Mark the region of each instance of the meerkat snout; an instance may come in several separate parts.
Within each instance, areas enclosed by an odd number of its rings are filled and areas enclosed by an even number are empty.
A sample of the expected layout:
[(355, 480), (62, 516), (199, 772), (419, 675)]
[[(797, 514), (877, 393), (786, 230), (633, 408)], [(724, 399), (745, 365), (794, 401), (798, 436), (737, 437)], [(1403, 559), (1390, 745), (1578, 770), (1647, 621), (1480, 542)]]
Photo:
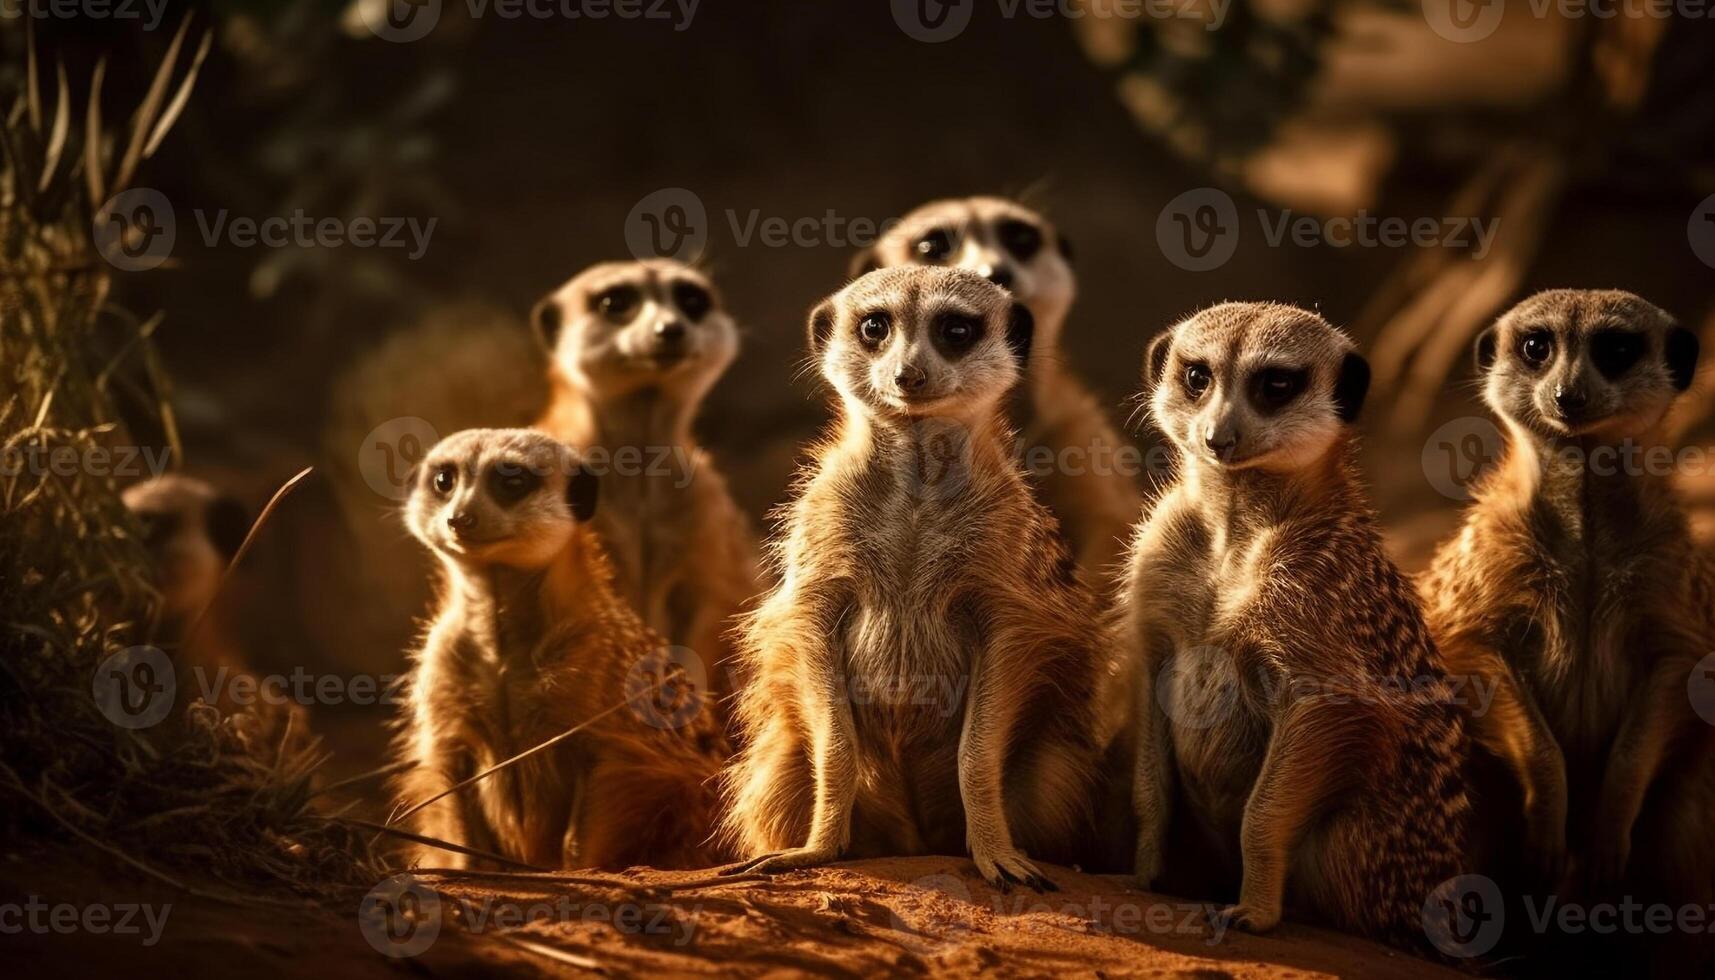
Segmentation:
[(1151, 411), (1161, 428), (1188, 458), (1227, 468), (1291, 470), (1324, 456), (1359, 414), (1369, 385), (1369, 366), (1343, 334), (1314, 313), (1275, 303), (1227, 303), (1205, 310), (1165, 332), (1152, 343), (1144, 363), (1145, 382), (1151, 392)]
[(1621, 291), (1551, 290), (1532, 296), (1507, 313), (1476, 342), (1476, 364), (1485, 377), (1484, 399), (1493, 411), (1515, 424), (1544, 437), (1607, 436), (1635, 436), (1659, 423), (1675, 396), (1691, 384), (1700, 350), (1696, 335), (1677, 324), (1670, 315), (1635, 295)]
[(1028, 357), (1034, 323), (1028, 308), (999, 287), (967, 269), (904, 267), (876, 270), (857, 279), (810, 314), (809, 345), (825, 376), (849, 406), (882, 419), (925, 416), (979, 414), (988, 411), (1017, 383)]

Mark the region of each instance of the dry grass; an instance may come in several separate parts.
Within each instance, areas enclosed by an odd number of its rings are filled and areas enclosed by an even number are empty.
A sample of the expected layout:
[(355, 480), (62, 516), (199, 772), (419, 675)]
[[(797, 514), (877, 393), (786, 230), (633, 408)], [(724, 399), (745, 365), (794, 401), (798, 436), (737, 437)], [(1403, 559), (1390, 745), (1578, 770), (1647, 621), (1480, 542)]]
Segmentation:
[[(225, 717), (207, 705), (179, 703), (166, 723), (136, 732), (117, 727), (102, 714), (91, 691), (99, 663), (118, 650), (148, 641), (157, 606), (138, 532), (112, 478), (21, 464), (24, 452), (77, 454), (130, 441), (115, 406), (116, 386), (129, 383), (158, 408), (160, 426), (178, 457), (166, 379), (149, 337), (160, 318), (140, 320), (111, 304), (109, 269), (90, 240), (98, 203), (123, 189), (157, 147), (186, 102), (209, 38), (186, 58), (182, 26), (135, 114), (122, 126), (108, 128), (100, 113), (100, 67), (87, 109), (74, 113), (62, 65), (53, 71), (58, 96), (48, 107), (32, 42), (25, 84), (0, 118), (0, 405), (0, 502), (0, 798), (6, 799), (0, 820), (13, 840), (74, 841), (134, 869), (188, 890), (246, 901), (268, 901), (292, 892), (328, 899), (372, 886), (386, 871), (370, 836), (313, 810), (314, 777), (323, 756), (298, 715), (247, 712)], [(74, 115), (84, 120), (81, 152), (72, 133)]]

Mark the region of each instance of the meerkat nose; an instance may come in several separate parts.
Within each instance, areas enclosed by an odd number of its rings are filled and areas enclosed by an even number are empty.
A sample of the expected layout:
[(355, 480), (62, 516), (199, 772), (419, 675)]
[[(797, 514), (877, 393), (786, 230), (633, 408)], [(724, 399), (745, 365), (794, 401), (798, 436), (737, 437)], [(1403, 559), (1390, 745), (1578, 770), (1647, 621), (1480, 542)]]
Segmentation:
[(982, 275), (992, 283), (1006, 289), (1010, 289), (1015, 281), (1015, 276), (1011, 269), (1003, 265), (995, 267), (984, 268)]
[(662, 321), (656, 324), (654, 330), (657, 337), (664, 342), (675, 343), (684, 339), (686, 332), (685, 324), (677, 320)]
[(900, 368), (894, 379), (895, 384), (903, 391), (910, 393), (915, 393), (923, 388), (927, 380), (927, 373), (920, 368), (908, 365)]
[(1229, 431), (1219, 431), (1212, 429), (1205, 431), (1204, 440), (1206, 447), (1220, 459), (1224, 461), (1231, 457), (1238, 441), (1236, 433)]
[(475, 527), (477, 520), (475, 514), (468, 512), (461, 512), (447, 517), (447, 527), (457, 532), (467, 531)]
[(1580, 387), (1572, 387), (1557, 385), (1554, 390), (1554, 401), (1557, 408), (1563, 412), (1577, 411), (1585, 407), (1587, 403), (1587, 393)]

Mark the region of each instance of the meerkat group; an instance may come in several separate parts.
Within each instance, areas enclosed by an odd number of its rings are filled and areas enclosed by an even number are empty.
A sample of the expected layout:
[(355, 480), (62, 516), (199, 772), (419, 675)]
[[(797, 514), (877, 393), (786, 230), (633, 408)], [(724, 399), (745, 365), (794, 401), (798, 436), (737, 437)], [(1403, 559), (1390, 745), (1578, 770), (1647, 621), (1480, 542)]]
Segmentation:
[[(855, 857), (966, 852), (991, 886), (1055, 887), (1044, 863), (1121, 850), (1139, 886), (1170, 882), (1237, 927), (1262, 932), (1293, 916), (1425, 951), (1448, 883), (1507, 864), (1507, 840), (1528, 842), (1541, 888), (1588, 898), (1623, 888), (1684, 901), (1715, 901), (1715, 844), (1706, 833), (1715, 798), (1715, 727), (1700, 721), (1685, 693), (1715, 645), (1715, 558), (1696, 550), (1665, 482), (1556, 468), (1562, 450), (1647, 442), (1697, 365), (1696, 338), (1627, 293), (1556, 291), (1520, 303), (1478, 345), (1485, 399), (1507, 431), (1507, 454), (1478, 489), (1462, 530), (1415, 583), (1390, 560), (1358, 474), (1356, 427), (1370, 373), (1352, 341), (1316, 313), (1275, 303), (1223, 303), (1173, 324), (1141, 353), (1142, 398), (1177, 462), (1147, 502), (1137, 474), (1098, 466), (1030, 468), (1030, 447), (1111, 459), (1122, 442), (1107, 412), (1067, 365), (1059, 342), (1075, 290), (1065, 238), (1042, 216), (1009, 200), (937, 201), (912, 213), (854, 261), (852, 279), (810, 311), (805, 346), (833, 409), (829, 431), (812, 445), (760, 562), (745, 517), (692, 431), (704, 397), (737, 355), (737, 328), (704, 271), (666, 260), (601, 264), (581, 273), (536, 307), (533, 325), (551, 356), (552, 399), (536, 430), (471, 430), (446, 438), (418, 465), (406, 510), (408, 526), (442, 563), (442, 596), (421, 647), (400, 751), (410, 768), (400, 783), (428, 852), (452, 844), (456, 861), (498, 858), (546, 867), (730, 864), (727, 872), (777, 873)], [(638, 690), (662, 714), (659, 682), (697, 703), (662, 725), (638, 720)], [(662, 469), (607, 472), (625, 448), (664, 448)], [(1104, 785), (1130, 798), (1126, 828), (1102, 817)], [(1461, 697), (1461, 680), (1495, 692), (1491, 702)]]

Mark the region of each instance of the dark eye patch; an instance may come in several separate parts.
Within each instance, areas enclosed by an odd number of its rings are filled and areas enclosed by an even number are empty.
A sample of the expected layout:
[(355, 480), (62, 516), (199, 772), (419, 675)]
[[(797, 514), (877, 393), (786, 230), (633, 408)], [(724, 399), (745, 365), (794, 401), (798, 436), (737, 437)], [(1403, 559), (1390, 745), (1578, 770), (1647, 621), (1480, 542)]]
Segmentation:
[(542, 477), (527, 466), (517, 462), (506, 461), (495, 464), (486, 476), (490, 494), (504, 507), (514, 506), (542, 486)]
[(1518, 355), (1523, 362), (1532, 367), (1539, 367), (1548, 362), (1553, 355), (1556, 341), (1552, 332), (1544, 329), (1536, 329), (1525, 332), (1519, 339), (1517, 345)]
[(681, 281), (673, 285), (672, 290), (673, 302), (691, 322), (700, 322), (713, 306), (713, 299), (708, 290), (693, 282)]
[(936, 347), (946, 356), (954, 358), (964, 355), (981, 339), (983, 331), (981, 319), (963, 313), (947, 312), (936, 317), (932, 337)]
[(430, 480), (434, 490), (443, 496), (451, 492), (456, 484), (456, 470), (451, 464), (444, 464), (434, 470)]
[(860, 343), (869, 350), (875, 350), (885, 342), (891, 331), (891, 316), (882, 310), (865, 314), (859, 321), (857, 332)]
[(997, 229), (998, 238), (1003, 247), (1020, 262), (1028, 262), (1039, 252), (1043, 242), (1042, 232), (1035, 226), (1019, 219), (1010, 219), (1001, 222)]
[(142, 527), (144, 543), (150, 547), (158, 547), (178, 534), (183, 522), (182, 514), (172, 511), (144, 511), (136, 514)]
[(914, 254), (919, 261), (934, 263), (944, 262), (951, 254), (953, 246), (952, 236), (947, 229), (933, 229), (919, 238), (913, 246)]
[(1302, 369), (1267, 367), (1254, 373), (1251, 383), (1251, 397), (1258, 410), (1267, 413), (1277, 412), (1296, 399), (1308, 386), (1308, 370)]
[(1614, 379), (1625, 373), (1641, 359), (1647, 348), (1647, 340), (1643, 334), (1622, 329), (1612, 328), (1597, 331), (1589, 338), (1590, 359), (1605, 378)]
[(641, 294), (635, 286), (622, 285), (609, 288), (596, 295), (592, 302), (592, 309), (609, 322), (617, 325), (629, 322), (637, 311), (641, 303)]

